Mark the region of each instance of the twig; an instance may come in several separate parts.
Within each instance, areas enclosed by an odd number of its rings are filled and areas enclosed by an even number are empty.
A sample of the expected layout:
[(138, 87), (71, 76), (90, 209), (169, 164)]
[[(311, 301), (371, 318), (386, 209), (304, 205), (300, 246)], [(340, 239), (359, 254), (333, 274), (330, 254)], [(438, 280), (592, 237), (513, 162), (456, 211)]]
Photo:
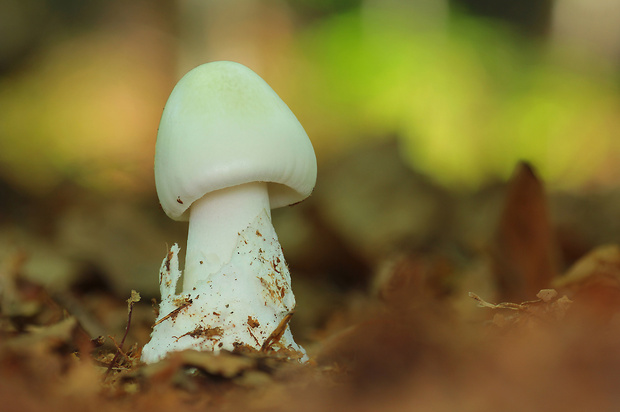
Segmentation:
[(190, 305), (193, 303), (191, 299), (190, 301), (185, 303), (178, 307), (162, 318), (154, 323), (153, 328), (164, 321), (172, 317), (177, 315), (181, 310)]
[(504, 302), (497, 304), (487, 302), (477, 295), (475, 293), (469, 292), (469, 296), (478, 302), (478, 306), (487, 308), (496, 309), (506, 309), (519, 311), (528, 309), (529, 305), (536, 304), (544, 301), (540, 299), (518, 303)]
[(114, 357), (109, 365), (107, 370), (104, 376), (104, 381), (106, 380), (113, 367), (116, 363), (118, 359), (121, 354), (127, 358), (127, 356), (123, 353), (122, 349), (130, 327), (132, 315), (133, 308), (133, 304), (140, 301), (140, 294), (133, 289), (131, 292), (131, 297), (127, 300), (128, 306), (128, 318), (126, 327), (124, 335), (119, 346), (112, 338), (117, 349), (116, 353)]
[(264, 342), (261, 348), (260, 352), (265, 352), (274, 344), (279, 342), (286, 329), (286, 328), (294, 313), (295, 312), (289, 312), (282, 320), (276, 328)]
[(120, 355), (125, 358), (125, 361), (130, 362), (130, 358), (129, 357), (122, 349), (121, 345), (118, 344), (113, 336), (108, 335), (108, 338), (110, 338), (117, 350)]

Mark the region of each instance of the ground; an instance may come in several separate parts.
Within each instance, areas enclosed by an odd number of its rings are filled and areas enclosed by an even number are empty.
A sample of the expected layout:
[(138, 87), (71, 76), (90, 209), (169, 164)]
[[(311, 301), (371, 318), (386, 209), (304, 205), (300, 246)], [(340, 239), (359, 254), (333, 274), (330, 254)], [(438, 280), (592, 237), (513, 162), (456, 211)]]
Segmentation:
[[(369, 152), (359, 153), (326, 171), (325, 188), (318, 187), (313, 200), (274, 217), (276, 226), (298, 221), (293, 237), (283, 229), (281, 238), (291, 269), (298, 307), (290, 322), (297, 340), (307, 349), (311, 361), (301, 364), (277, 350), (257, 351), (245, 348), (219, 355), (189, 351), (177, 353), (158, 363), (146, 366), (138, 360), (153, 323), (157, 285), (145, 274), (144, 288), (132, 292), (111, 262), (132, 260), (110, 242), (109, 251), (101, 240), (97, 254), (81, 252), (86, 265), (57, 264), (56, 254), (62, 254), (62, 228), (45, 231), (28, 219), (20, 223), (27, 240), (8, 244), (0, 261), (0, 396), (3, 411), (95, 410), (99, 411), (240, 410), (386, 410), (480, 411), (519, 410), (606, 411), (620, 408), (620, 248), (606, 241), (616, 237), (610, 203), (618, 196), (598, 194), (598, 210), (592, 210), (592, 195), (550, 195), (529, 165), (520, 164), (511, 180), (468, 195), (446, 192), (389, 160), (390, 147), (369, 151), (387, 166), (365, 176), (355, 162), (366, 163)], [(60, 272), (53, 284), (33, 275), (36, 258), (43, 255), (43, 273)], [(48, 244), (47, 254), (33, 252), (35, 244)], [(12, 230), (7, 219), (1, 219), (4, 234)], [(126, 218), (143, 232), (140, 218)], [(72, 219), (57, 217), (66, 230)], [(156, 269), (164, 256), (152, 259)], [(134, 204), (137, 217), (145, 212)], [(91, 221), (98, 210), (90, 207)], [(10, 215), (6, 204), (1, 217)], [(34, 203), (26, 211), (40, 210)], [(359, 170), (347, 176), (342, 170)]]

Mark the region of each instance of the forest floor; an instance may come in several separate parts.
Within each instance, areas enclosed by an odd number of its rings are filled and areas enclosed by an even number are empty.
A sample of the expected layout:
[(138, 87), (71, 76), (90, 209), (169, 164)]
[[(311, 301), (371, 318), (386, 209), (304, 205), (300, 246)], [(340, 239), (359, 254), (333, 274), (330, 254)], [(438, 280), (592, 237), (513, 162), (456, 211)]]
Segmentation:
[[(2, 411), (149, 411), (192, 410), (339, 411), (411, 410), (440, 411), (611, 411), (620, 409), (620, 248), (604, 240), (620, 236), (617, 232), (599, 240), (592, 234), (611, 231), (604, 217), (573, 225), (569, 218), (559, 221), (557, 216), (579, 216), (571, 199), (547, 197), (543, 185), (528, 165), (520, 165), (509, 183), (476, 199), (490, 199), (497, 212), (483, 214), (483, 201), (469, 199), (457, 214), (468, 223), (450, 222), (451, 228), (460, 227), (460, 235), (450, 234), (450, 241), (437, 235), (443, 219), (435, 217), (431, 235), (416, 236), (413, 229), (392, 243), (384, 239), (404, 225), (399, 213), (387, 211), (397, 220), (392, 231), (380, 231), (390, 225), (383, 215), (374, 219), (375, 228), (352, 229), (338, 212), (336, 194), (316, 191), (317, 202), (302, 210), (314, 231), (308, 238), (324, 242), (330, 251), (323, 253), (320, 244), (309, 258), (291, 246), (293, 287), (298, 297), (298, 311), (292, 321), (293, 333), (307, 351), (311, 361), (301, 364), (271, 353), (252, 351), (219, 354), (189, 351), (175, 353), (159, 363), (148, 365), (139, 362), (142, 347), (148, 340), (154, 317), (152, 294), (107, 285), (70, 280), (64, 288), (53, 288), (25, 274), (31, 253), (24, 247), (8, 250), (0, 260), (0, 398)], [(443, 205), (445, 198), (422, 187), (413, 198), (437, 197)], [(584, 216), (604, 215), (608, 205), (594, 212), (586, 200)], [(331, 170), (331, 184), (338, 186), (338, 171)], [(107, 276), (100, 266), (97, 278)], [(419, 208), (435, 213), (439, 208)], [(348, 198), (363, 195), (350, 192)]]

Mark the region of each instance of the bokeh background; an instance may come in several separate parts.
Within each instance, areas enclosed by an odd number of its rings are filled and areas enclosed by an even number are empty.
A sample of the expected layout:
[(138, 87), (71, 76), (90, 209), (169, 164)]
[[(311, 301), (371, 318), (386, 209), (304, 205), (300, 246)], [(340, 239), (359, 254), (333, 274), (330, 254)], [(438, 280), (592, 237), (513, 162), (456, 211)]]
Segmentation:
[[(394, 250), (449, 243), (460, 253), (483, 244), (493, 227), (502, 195), (493, 189), (507, 179), (520, 159), (530, 162), (550, 192), (563, 196), (553, 216), (577, 232), (563, 248), (566, 265), (597, 244), (619, 239), (615, 209), (620, 171), (619, 67), (620, 63), (620, 3), (609, 0), (408, 0), (210, 0), (145, 1), (3, 0), (0, 6), (0, 250), (7, 256), (19, 249), (28, 255), (23, 272), (52, 287), (78, 282), (105, 287), (123, 297), (134, 287), (146, 296), (157, 296), (157, 271), (168, 244), (184, 241), (186, 225), (168, 220), (157, 205), (152, 168), (158, 122), (167, 97), (178, 79), (196, 65), (215, 60), (234, 60), (249, 66), (269, 83), (297, 115), (313, 142), (320, 166), (316, 195), (298, 207), (274, 211), (275, 224), (297, 282), (322, 290), (369, 286), (369, 277)], [(587, 215), (598, 224), (576, 230)]]
[(531, 160), (549, 184), (565, 187), (612, 183), (618, 157), (617, 72), (620, 55), (620, 6), (609, 0), (578, 1), (572, 0), (511, 2), (475, 0), (347, 1), (272, 0), (196, 1), (119, 1), (5, 0), (0, 7), (2, 38), (0, 45), (2, 177), (7, 183), (31, 193), (46, 193), (66, 179), (93, 190), (150, 190), (153, 141), (160, 111), (173, 84), (186, 72), (200, 63), (226, 59), (244, 63), (264, 77), (291, 107), (307, 129), (322, 161), (369, 140), (397, 138), (407, 165), (446, 185), (469, 188), (496, 176), (507, 177), (518, 159)]

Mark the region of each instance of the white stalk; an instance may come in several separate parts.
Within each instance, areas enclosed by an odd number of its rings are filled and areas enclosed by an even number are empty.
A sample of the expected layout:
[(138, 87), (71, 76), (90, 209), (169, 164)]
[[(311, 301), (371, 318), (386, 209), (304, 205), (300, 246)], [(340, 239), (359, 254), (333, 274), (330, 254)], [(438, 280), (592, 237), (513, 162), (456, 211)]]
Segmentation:
[(240, 231), (245, 229), (264, 211), (270, 220), (270, 208), (267, 184), (263, 182), (254, 182), (224, 189), (209, 193), (191, 205), (184, 275), (183, 292), (189, 292), (197, 285), (208, 280), (211, 275), (219, 271), (223, 265), (229, 262), (236, 247)]
[(160, 287), (162, 298), (159, 315), (154, 326), (150, 342), (143, 347), (142, 360), (148, 363), (156, 362), (171, 352), (189, 349), (213, 351), (228, 350), (284, 351), (284, 356), (305, 361), (307, 357), (303, 348), (295, 343), (288, 324), (295, 306), (295, 299), (292, 293), (290, 275), (269, 215), (269, 203), (265, 183), (254, 183), (219, 191), (204, 197), (193, 206), (190, 214), (190, 235), (188, 242), (186, 275), (183, 293), (176, 295), (176, 285), (181, 273), (178, 268), (178, 246), (174, 245), (162, 264), (160, 271)]

